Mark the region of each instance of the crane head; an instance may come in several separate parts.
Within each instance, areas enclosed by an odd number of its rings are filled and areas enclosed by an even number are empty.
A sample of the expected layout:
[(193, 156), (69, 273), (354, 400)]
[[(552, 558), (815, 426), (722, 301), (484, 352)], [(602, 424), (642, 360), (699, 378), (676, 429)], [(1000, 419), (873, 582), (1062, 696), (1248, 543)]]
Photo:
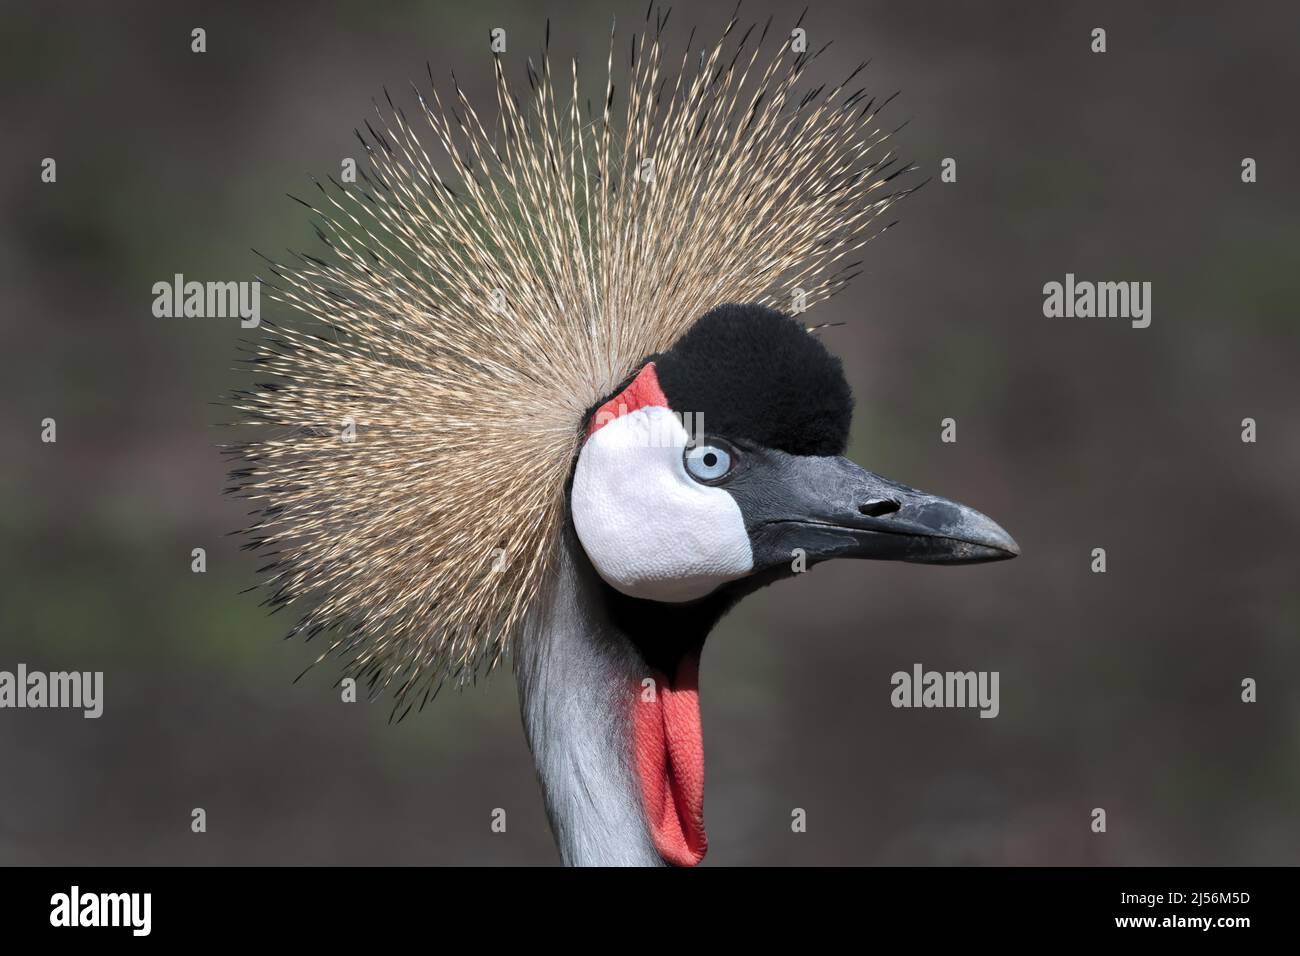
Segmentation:
[(994, 521), (966, 505), (918, 490), (867, 470), (844, 457), (853, 404), (839, 361), (796, 320), (760, 305), (727, 305), (704, 315), (670, 350), (647, 361), (625, 387), (594, 411), (575, 467), (570, 498), (574, 528), (596, 571), (609, 586), (629, 597), (659, 602), (693, 602), (733, 582), (756, 576), (765, 583), (833, 558), (859, 558), (941, 564), (975, 563), (1009, 559), (1019, 554), (1017, 543)]

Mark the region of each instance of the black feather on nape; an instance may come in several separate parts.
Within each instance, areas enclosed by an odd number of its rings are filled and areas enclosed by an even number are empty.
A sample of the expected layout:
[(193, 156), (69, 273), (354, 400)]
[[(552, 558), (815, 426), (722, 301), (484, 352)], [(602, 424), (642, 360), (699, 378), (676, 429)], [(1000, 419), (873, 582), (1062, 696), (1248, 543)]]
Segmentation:
[(854, 401), (840, 362), (802, 323), (778, 311), (758, 304), (726, 304), (707, 312), (666, 353), (653, 357), (659, 381), (673, 411), (702, 416), (704, 433), (750, 441), (798, 455), (833, 455), (843, 453), (847, 443)]

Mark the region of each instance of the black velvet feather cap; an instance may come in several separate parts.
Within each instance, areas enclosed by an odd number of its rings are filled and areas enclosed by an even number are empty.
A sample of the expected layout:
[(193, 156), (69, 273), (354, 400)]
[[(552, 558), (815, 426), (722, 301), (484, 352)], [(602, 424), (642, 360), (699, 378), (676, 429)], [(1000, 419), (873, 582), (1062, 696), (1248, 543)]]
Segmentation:
[(659, 383), (673, 411), (702, 417), (703, 433), (748, 441), (796, 455), (840, 455), (846, 449), (854, 401), (840, 362), (799, 320), (759, 304), (725, 304), (706, 313), (666, 352), (653, 358)]

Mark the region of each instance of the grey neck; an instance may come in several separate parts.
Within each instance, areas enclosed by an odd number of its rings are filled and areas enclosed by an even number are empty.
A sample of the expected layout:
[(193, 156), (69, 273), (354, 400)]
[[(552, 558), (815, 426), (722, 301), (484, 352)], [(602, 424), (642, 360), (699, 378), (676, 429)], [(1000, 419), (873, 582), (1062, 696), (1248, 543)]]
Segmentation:
[(611, 623), (604, 607), (603, 586), (589, 565), (571, 529), (566, 529), (556, 570), (537, 610), (528, 621), (518, 646), (516, 668), (524, 727), (543, 788), (548, 815), (564, 864), (584, 866), (664, 866), (650, 839), (637, 780), (632, 769), (630, 714), (636, 687), (645, 668), (630, 639)]

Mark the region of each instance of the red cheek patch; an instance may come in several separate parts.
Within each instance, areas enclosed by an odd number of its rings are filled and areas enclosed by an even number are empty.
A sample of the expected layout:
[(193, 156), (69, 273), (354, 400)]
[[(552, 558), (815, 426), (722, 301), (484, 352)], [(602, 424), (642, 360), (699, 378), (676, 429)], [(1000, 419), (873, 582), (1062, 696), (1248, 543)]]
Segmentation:
[(606, 424), (622, 416), (646, 407), (669, 407), (668, 401), (662, 390), (657, 377), (654, 362), (646, 364), (625, 389), (600, 406), (592, 417), (587, 430), (588, 438)]

